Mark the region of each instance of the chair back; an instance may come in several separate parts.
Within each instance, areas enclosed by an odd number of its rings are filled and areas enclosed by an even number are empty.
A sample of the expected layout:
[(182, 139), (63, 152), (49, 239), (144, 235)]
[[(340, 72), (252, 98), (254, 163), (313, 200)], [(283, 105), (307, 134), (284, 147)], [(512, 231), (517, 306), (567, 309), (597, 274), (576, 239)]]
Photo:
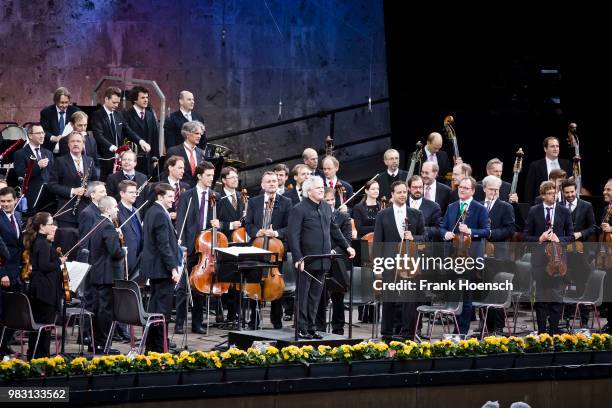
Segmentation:
[(17, 330), (34, 331), (35, 322), (32, 313), (30, 302), (28, 298), (25, 294), (18, 292), (3, 292), (1, 296), (2, 298), (2, 314), (1, 325), (11, 329)]
[(117, 287), (113, 287), (113, 319), (118, 322), (138, 326), (144, 326), (141, 313), (142, 309), (142, 305), (136, 292), (132, 289)]
[(514, 288), (513, 292), (530, 297), (533, 288), (532, 267), (530, 261), (519, 260), (515, 262)]
[[(512, 292), (514, 291), (509, 288), (505, 291), (498, 290), (494, 291), (490, 291), (485, 298), (482, 303), (488, 304), (503, 305), (504, 309), (510, 307), (512, 300)], [(493, 277), (492, 282), (493, 284), (512, 283), (515, 275), (507, 272), (499, 272)]]
[(593, 302), (597, 306), (601, 305), (603, 299), (604, 283), (606, 272), (598, 269), (594, 269), (589, 275), (585, 285), (584, 291), (580, 299), (580, 300), (589, 302)]
[(283, 263), (282, 270), (283, 277), (285, 285), (284, 289), (283, 296), (293, 296), (295, 292), (296, 286), (297, 277), (291, 252), (286, 253), (286, 259)]

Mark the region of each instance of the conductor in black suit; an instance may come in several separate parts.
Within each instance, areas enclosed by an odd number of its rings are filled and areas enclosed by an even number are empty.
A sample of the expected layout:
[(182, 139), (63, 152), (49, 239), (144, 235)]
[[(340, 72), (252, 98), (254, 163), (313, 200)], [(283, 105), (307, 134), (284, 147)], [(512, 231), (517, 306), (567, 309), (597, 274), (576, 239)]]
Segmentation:
[(574, 241), (574, 234), (571, 215), (568, 209), (555, 203), (556, 188), (553, 182), (546, 181), (541, 184), (540, 191), (543, 202), (530, 208), (526, 222), (524, 233), (525, 242), (531, 242), (531, 264), (533, 268), (533, 275), (536, 282), (536, 300), (535, 307), (539, 333), (547, 332), (552, 335), (558, 333), (558, 327), (561, 311), (561, 304), (563, 296), (564, 280), (559, 274), (549, 275), (546, 270), (548, 259), (545, 253), (545, 246), (549, 243), (568, 243)]
[(299, 300), (298, 333), (299, 337), (307, 339), (322, 338), (315, 330), (315, 321), (317, 309), (323, 289), (323, 280), (326, 272), (330, 267), (330, 260), (326, 259), (313, 261), (305, 265), (298, 260), (308, 255), (330, 254), (332, 247), (332, 238), (339, 243), (341, 248), (347, 251), (351, 258), (355, 256), (355, 250), (349, 246), (337, 225), (331, 221), (331, 210), (328, 204), (323, 201), (324, 191), (323, 179), (316, 176), (312, 176), (303, 183), (304, 200), (294, 206), (289, 216), (288, 233), (289, 244), (298, 273)]
[(182, 124), (181, 132), (183, 139), (183, 143), (174, 146), (168, 149), (166, 156), (169, 157), (175, 155), (183, 158), (185, 169), (182, 181), (186, 182), (192, 188), (196, 185), (197, 181), (196, 172), (196, 167), (205, 160), (205, 151), (198, 147), (201, 139), (204, 133), (204, 125), (198, 121), (189, 121)]
[[(177, 235), (167, 210), (171, 208), (175, 193), (169, 185), (161, 183), (155, 186), (156, 203), (146, 212), (143, 224), (143, 245), (141, 269), (144, 278), (150, 280), (151, 294), (148, 311), (152, 313), (163, 313), (166, 319), (166, 326), (170, 320), (172, 308), (174, 284), (179, 280), (178, 266), (179, 262), (179, 248), (177, 242)], [(158, 326), (152, 326), (148, 336), (146, 346), (148, 351), (155, 351), (160, 352), (164, 350), (164, 343), (167, 342), (167, 335), (164, 340), (162, 328)]]
[[(137, 185), (137, 189), (147, 182), (147, 176), (144, 174), (135, 170), (137, 156), (133, 151), (128, 150), (123, 152), (120, 154), (122, 170), (121, 170), (109, 175), (106, 179), (106, 187), (108, 195), (113, 196), (116, 200), (120, 200), (119, 187), (120, 182), (125, 180), (134, 181)], [(137, 207), (144, 203), (147, 193), (143, 191), (137, 198), (135, 205)]]
[(147, 153), (151, 150), (151, 146), (134, 132), (128, 125), (123, 116), (118, 110), (121, 97), (121, 90), (116, 87), (110, 87), (105, 91), (104, 102), (101, 108), (93, 112), (91, 119), (92, 130), (97, 143), (98, 151), (99, 155), (102, 160), (101, 167), (101, 179), (105, 179), (107, 175), (112, 173), (114, 161), (114, 153), (119, 147), (123, 145), (125, 139), (135, 143)]
[[(425, 223), (423, 215), (419, 210), (406, 206), (408, 196), (406, 182), (398, 181), (391, 184), (391, 190), (393, 205), (380, 211), (376, 219), (374, 233), (374, 242), (379, 243), (378, 247), (383, 253), (377, 256), (390, 257), (395, 257), (399, 249), (399, 243), (403, 240), (421, 242), (425, 240)], [(395, 334), (407, 339), (412, 339), (415, 335), (417, 314), (416, 312), (417, 302), (404, 302), (400, 303), (401, 313), (401, 322), (399, 333), (395, 333), (394, 326), (396, 302), (383, 302), (382, 311), (381, 336), (386, 339), (390, 339)], [(393, 276), (388, 273), (382, 277), (388, 282), (398, 280), (397, 272), (393, 269)], [(393, 246), (388, 243), (397, 243), (398, 247)]]
[(58, 87), (53, 95), (53, 100), (54, 104), (46, 107), (40, 111), (40, 125), (44, 128), (45, 134), (45, 139), (43, 147), (52, 152), (53, 152), (56, 143), (62, 139), (65, 127), (68, 122), (71, 115), (79, 110), (76, 106), (70, 105), (71, 95), (69, 91), (64, 87)]
[[(261, 181), (261, 187), (264, 191), (264, 194), (251, 198), (248, 202), (245, 224), (249, 237), (253, 240), (258, 237), (266, 236), (282, 240), (284, 247), (287, 247), (287, 227), (290, 213), (292, 207), (291, 202), (288, 198), (276, 193), (278, 186), (278, 179), (276, 173), (268, 171), (263, 174)], [(278, 299), (271, 302), (271, 311), (270, 318), (274, 328), (278, 329), (282, 328), (282, 299)], [(272, 206), (272, 212), (270, 225), (268, 226), (263, 224), (264, 210), (271, 202)], [(256, 319), (256, 312), (254, 300), (251, 304), (251, 321), (250, 326), (255, 329), (259, 324), (259, 318)]]
[[(166, 120), (164, 124), (164, 130), (165, 146), (167, 150), (183, 142), (182, 131), (182, 127), (185, 122), (197, 121), (203, 124), (204, 122), (204, 117), (197, 112), (193, 111), (195, 103), (194, 94), (188, 91), (184, 90), (179, 93), (178, 103), (180, 107), (178, 111), (172, 112)], [(197, 144), (200, 149), (205, 150), (206, 148), (207, 140), (205, 132), (205, 129), (202, 130), (202, 135)]]
[(557, 169), (561, 169), (566, 172), (567, 176), (571, 176), (572, 172), (572, 168), (571, 164), (568, 160), (559, 158), (559, 152), (560, 148), (559, 141), (556, 137), (546, 137), (543, 142), (545, 157), (535, 161), (530, 164), (527, 174), (525, 188), (525, 202), (532, 204), (534, 203), (539, 194), (539, 189), (542, 182), (549, 180), (549, 175), (552, 170)]
[[(212, 186), (215, 169), (212, 163), (205, 161), (196, 167), (196, 176), (198, 181), (195, 187), (181, 194), (177, 214), (176, 227), (181, 245), (187, 248), (187, 266), (188, 274), (192, 273), (193, 267), (198, 264), (199, 257), (195, 249), (196, 238), (200, 232), (213, 227), (220, 228), (219, 218), (213, 218), (212, 195), (219, 199), (218, 194), (213, 191)], [(183, 274), (176, 294), (176, 316), (175, 333), (179, 334), (183, 333), (183, 326), (186, 319), (186, 287), (187, 283), (185, 274)], [(192, 333), (206, 334), (202, 326), (205, 295), (192, 290), (193, 303), (192, 312)], [(215, 206), (219, 207), (219, 201)]]
[(440, 207), (442, 215), (444, 214), (450, 201), (451, 190), (448, 186), (440, 182), (436, 181), (439, 171), (438, 163), (427, 161), (421, 165), (421, 176), (424, 183), (424, 192), (423, 197), (431, 201), (435, 201)]
[(385, 197), (390, 200), (391, 195), (391, 191), (390, 187), (393, 182), (398, 181), (405, 181), (408, 175), (407, 171), (399, 169), (400, 161), (400, 155), (398, 151), (394, 149), (389, 149), (384, 153), (383, 160), (387, 168), (384, 172), (377, 174), (376, 180), (379, 185), (379, 194), (380, 198)]
[[(156, 118), (153, 112), (149, 106), (149, 89), (139, 85), (132, 88), (129, 93), (132, 107), (124, 112), (124, 117), (127, 124), (139, 137), (150, 145), (151, 149), (149, 153), (152, 156), (159, 157), (159, 130)], [(151, 175), (150, 161), (146, 160), (142, 156), (137, 165), (138, 170), (146, 174)]]
[[(67, 227), (78, 228), (80, 212), (91, 202), (85, 195), (86, 189), (82, 187), (84, 180), (91, 181), (97, 179), (94, 173), (94, 166), (93, 161), (90, 157), (82, 155), (83, 147), (83, 138), (81, 134), (77, 132), (73, 132), (68, 136), (69, 153), (54, 160), (54, 162), (50, 176), (48, 186), (50, 191), (57, 196), (58, 202), (58, 210), (63, 209), (58, 214), (56, 219), (60, 227)], [(79, 195), (81, 199), (74, 215), (71, 210), (76, 204)]]
[(24, 179), (24, 187), (27, 181), (27, 191), (24, 193), (27, 200), (28, 207), (31, 211), (35, 211), (35, 205), (39, 208), (41, 203), (40, 199), (43, 195), (43, 191), (49, 178), (50, 170), (53, 164), (53, 154), (48, 150), (42, 147), (45, 135), (42, 126), (38, 125), (29, 126), (27, 133), (28, 137), (28, 143), (21, 149), (15, 152), (14, 159), (14, 168), (16, 176)]

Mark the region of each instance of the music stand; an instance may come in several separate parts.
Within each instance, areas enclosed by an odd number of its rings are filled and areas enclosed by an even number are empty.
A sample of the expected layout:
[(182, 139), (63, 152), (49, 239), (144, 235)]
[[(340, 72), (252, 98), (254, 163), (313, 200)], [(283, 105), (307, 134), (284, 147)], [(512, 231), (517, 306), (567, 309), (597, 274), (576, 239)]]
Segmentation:
[[(246, 281), (254, 283), (261, 282), (264, 270), (277, 267), (279, 266), (278, 255), (267, 250), (251, 246), (233, 246), (226, 248), (215, 248), (217, 263), (217, 272), (218, 281), (223, 282), (240, 283), (241, 293)], [(242, 331), (242, 292), (239, 297), (238, 310), (238, 331)]]
[[(294, 308), (295, 324), (294, 341), (298, 343), (298, 336), (300, 317), (300, 283), (302, 274), (298, 269), (297, 274)], [(353, 265), (350, 261), (349, 282), (349, 339), (352, 339), (352, 326), (353, 304), (353, 287), (352, 283), (353, 279)], [(297, 263), (304, 263), (304, 266), (315, 260), (327, 259), (348, 258), (343, 254), (330, 254), (307, 255), (301, 258)]]

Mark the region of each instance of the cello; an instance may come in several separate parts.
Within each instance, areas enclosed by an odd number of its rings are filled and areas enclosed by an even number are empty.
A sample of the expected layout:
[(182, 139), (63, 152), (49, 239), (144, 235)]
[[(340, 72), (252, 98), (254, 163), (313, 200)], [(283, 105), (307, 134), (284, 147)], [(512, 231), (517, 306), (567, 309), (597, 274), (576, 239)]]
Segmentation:
[[(214, 250), (217, 248), (228, 248), (228, 243), (227, 237), (214, 226), (202, 232), (196, 237), (195, 244), (195, 251), (200, 254), (199, 262), (194, 266), (189, 280), (192, 287), (201, 294), (210, 294), (217, 296), (227, 293), (231, 284), (227, 283), (216, 282), (215, 276), (216, 272), (216, 266)], [(216, 194), (211, 194), (209, 204), (212, 208), (213, 213), (212, 218), (216, 220)]]
[[(253, 299), (257, 300), (272, 301), (281, 298), (284, 292), (285, 283), (283, 277), (278, 268), (271, 268), (267, 270), (267, 275), (263, 280), (261, 285), (264, 289), (260, 289), (260, 297)], [(281, 240), (277, 238), (264, 235), (265, 236), (255, 238), (252, 243), (252, 246), (270, 251), (277, 254), (277, 259), (282, 259), (284, 256), (284, 246)], [(268, 201), (264, 212), (263, 227), (264, 230), (272, 230), (272, 215), (274, 203), (274, 198), (270, 197)], [(250, 285), (246, 285), (245, 290), (250, 298), (253, 298), (250, 292)], [(261, 286), (257, 283), (252, 285)]]
[(242, 189), (240, 194), (240, 199), (243, 203), (244, 207), (243, 213), (241, 219), (240, 219), (242, 226), (234, 230), (231, 235), (231, 243), (244, 243), (248, 241), (248, 236), (246, 230), (244, 226), (244, 220), (246, 216), (246, 212), (247, 210), (249, 197), (246, 189)]
[(574, 149), (573, 166), (573, 177), (576, 183), (576, 195), (578, 199), (581, 194), (587, 196), (591, 196), (590, 192), (582, 187), (581, 164), (581, 157), (580, 152), (579, 139), (576, 131), (577, 127), (577, 123), (570, 123), (568, 127), (568, 133), (567, 140), (570, 147)]

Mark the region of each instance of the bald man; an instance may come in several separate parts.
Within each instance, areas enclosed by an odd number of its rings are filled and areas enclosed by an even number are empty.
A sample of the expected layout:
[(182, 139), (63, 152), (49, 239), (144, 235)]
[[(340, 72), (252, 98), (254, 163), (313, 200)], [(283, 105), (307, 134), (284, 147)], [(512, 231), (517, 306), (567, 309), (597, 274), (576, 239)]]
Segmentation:
[[(179, 93), (178, 104), (179, 102), (179, 110), (171, 113), (164, 123), (164, 141), (166, 149), (183, 143), (183, 137), (181, 133), (181, 129), (183, 124), (189, 121), (198, 121), (205, 124), (204, 116), (194, 111), (195, 101), (193, 93), (189, 91), (184, 90)], [(205, 131), (199, 142), (198, 147), (205, 150), (207, 142), (206, 134)]]
[(303, 152), (302, 157), (304, 164), (308, 166), (311, 172), (311, 175), (315, 175), (323, 178), (325, 177), (322, 171), (318, 167), (318, 154), (316, 150), (312, 148), (306, 148)]
[(441, 134), (437, 132), (431, 132), (427, 139), (427, 143), (424, 149), (423, 161), (429, 161), (437, 163), (439, 169), (438, 173), (437, 180), (441, 182), (445, 182), (445, 175), (452, 171), (452, 165), (446, 152), (442, 150), (443, 143), (443, 139)]

